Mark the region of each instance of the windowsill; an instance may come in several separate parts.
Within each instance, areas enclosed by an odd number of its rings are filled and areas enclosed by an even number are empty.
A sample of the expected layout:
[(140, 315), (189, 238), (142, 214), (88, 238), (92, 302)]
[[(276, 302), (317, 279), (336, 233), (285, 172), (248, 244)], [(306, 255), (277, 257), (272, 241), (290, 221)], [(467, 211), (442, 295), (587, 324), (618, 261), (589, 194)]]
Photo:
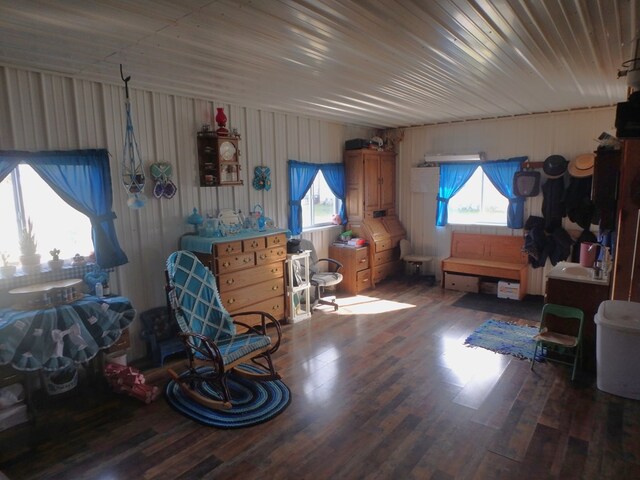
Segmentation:
[(327, 224), (329, 225), (324, 225), (311, 227), (303, 229), (302, 233), (316, 232), (318, 231), (327, 230), (331, 228), (338, 228), (342, 229), (344, 225)]

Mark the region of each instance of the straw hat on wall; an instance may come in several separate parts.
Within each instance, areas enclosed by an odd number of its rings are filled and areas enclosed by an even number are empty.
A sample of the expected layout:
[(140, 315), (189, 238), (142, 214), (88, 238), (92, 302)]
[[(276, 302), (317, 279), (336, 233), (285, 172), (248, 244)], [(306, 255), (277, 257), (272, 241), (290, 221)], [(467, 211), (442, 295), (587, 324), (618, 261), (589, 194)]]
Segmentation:
[(579, 155), (569, 163), (568, 168), (568, 172), (572, 177), (581, 178), (585, 177), (592, 176), (594, 167), (595, 154), (591, 153), (587, 153)]

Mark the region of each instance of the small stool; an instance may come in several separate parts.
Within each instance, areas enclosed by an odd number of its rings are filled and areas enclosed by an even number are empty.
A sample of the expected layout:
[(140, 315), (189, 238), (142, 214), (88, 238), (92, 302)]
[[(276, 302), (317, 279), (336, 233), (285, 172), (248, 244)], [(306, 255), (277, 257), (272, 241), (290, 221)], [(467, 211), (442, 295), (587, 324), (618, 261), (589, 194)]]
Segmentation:
[[(412, 266), (414, 271), (414, 275), (420, 276), (421, 271), (423, 265), (428, 265), (432, 263), (433, 257), (425, 255), (419, 255), (410, 253), (410, 249), (411, 249), (409, 241), (403, 238), (400, 242), (400, 259), (406, 263)], [(432, 285), (434, 281), (434, 278), (431, 274), (425, 277), (427, 277)]]

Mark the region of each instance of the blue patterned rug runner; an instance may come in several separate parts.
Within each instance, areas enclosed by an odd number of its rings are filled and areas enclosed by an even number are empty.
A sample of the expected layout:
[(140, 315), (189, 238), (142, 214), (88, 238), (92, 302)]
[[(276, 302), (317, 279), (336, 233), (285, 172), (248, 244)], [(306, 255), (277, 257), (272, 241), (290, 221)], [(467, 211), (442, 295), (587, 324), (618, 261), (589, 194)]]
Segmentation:
[[(230, 373), (228, 383), (232, 401), (232, 408), (228, 410), (214, 410), (206, 407), (196, 402), (187, 395), (176, 382), (172, 380), (167, 385), (165, 391), (165, 397), (170, 406), (180, 413), (193, 420), (208, 426), (225, 429), (232, 429), (253, 426), (270, 420), (282, 412), (290, 403), (291, 395), (287, 386), (280, 380), (261, 382), (250, 380)], [(202, 384), (199, 388), (199, 393), (216, 400), (220, 399), (218, 393), (207, 384)], [(242, 369), (260, 372), (258, 368), (248, 365), (243, 365)], [(206, 371), (209, 367), (201, 367)]]
[[(533, 338), (539, 331), (539, 327), (533, 327), (516, 325), (491, 319), (484, 323), (478, 328), (465, 340), (465, 344), (470, 346), (484, 348), (498, 353), (511, 355), (523, 359), (531, 360), (535, 347), (535, 341)], [(539, 349), (536, 361), (542, 361), (544, 358)]]

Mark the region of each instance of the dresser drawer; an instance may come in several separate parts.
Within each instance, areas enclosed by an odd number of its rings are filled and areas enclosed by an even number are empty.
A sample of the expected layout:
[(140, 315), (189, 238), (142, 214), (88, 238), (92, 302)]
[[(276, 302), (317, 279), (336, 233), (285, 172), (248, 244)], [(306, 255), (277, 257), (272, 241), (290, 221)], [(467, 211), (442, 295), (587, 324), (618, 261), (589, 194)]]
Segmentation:
[(356, 293), (366, 289), (371, 288), (371, 269), (367, 269), (363, 270), (357, 272), (356, 277)]
[(369, 257), (367, 248), (356, 249), (356, 257), (355, 261), (356, 263), (355, 267), (357, 271), (365, 270), (369, 268)]
[(217, 257), (225, 256), (240, 253), (242, 252), (242, 241), (238, 240), (239, 241), (234, 241), (217, 244), (215, 246), (215, 253)]
[(255, 238), (242, 241), (242, 248), (244, 252), (253, 252), (259, 250), (265, 249), (267, 247), (265, 238), (262, 237)]
[(287, 242), (286, 235), (284, 234), (275, 234), (277, 235), (273, 235), (266, 237), (267, 248), (281, 246), (286, 247)]
[[(285, 304), (284, 297), (280, 296), (272, 298), (257, 303), (245, 306), (234, 311), (234, 313), (239, 312), (252, 311), (265, 312), (270, 314), (280, 321), (285, 318)], [(261, 319), (260, 315), (253, 315), (249, 316), (239, 317), (235, 320), (252, 325), (256, 325), (260, 324)]]
[(283, 277), (284, 271), (282, 263), (274, 263), (224, 274), (218, 276), (217, 280), (217, 284), (220, 292), (227, 292), (234, 289), (243, 288), (248, 286), (254, 284), (274, 279), (279, 277)]
[(244, 288), (225, 292), (220, 294), (223, 305), (231, 312), (252, 304), (265, 300), (269, 298), (279, 296), (282, 300), (284, 293), (284, 278), (281, 277)]
[(256, 252), (256, 265), (260, 265), (286, 260), (286, 245), (276, 247)]
[(398, 262), (390, 262), (380, 265), (374, 266), (372, 269), (372, 274), (374, 283), (376, 283), (390, 275), (395, 273), (397, 268)]
[(242, 269), (251, 267), (256, 263), (253, 251), (248, 253), (221, 257), (216, 259), (216, 273), (221, 274)]
[(376, 254), (375, 252), (373, 261), (375, 266), (390, 262), (394, 260), (395, 260), (395, 251), (393, 250), (387, 250), (385, 251), (377, 253)]
[(394, 245), (392, 240), (391, 237), (389, 237), (382, 240), (374, 241), (374, 251), (377, 252), (382, 252), (388, 250), (393, 249)]

